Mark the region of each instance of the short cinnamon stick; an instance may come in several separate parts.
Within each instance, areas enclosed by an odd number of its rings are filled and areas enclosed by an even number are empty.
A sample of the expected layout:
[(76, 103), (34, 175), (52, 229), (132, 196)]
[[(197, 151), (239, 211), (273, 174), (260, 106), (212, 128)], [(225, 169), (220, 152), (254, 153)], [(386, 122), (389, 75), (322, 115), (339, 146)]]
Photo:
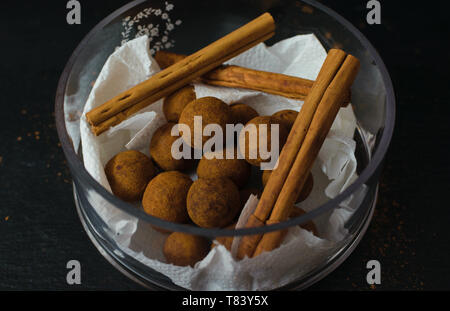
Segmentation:
[[(317, 108), (326, 90), (346, 57), (346, 54), (343, 50), (331, 49), (327, 56), (316, 80), (299, 113), (286, 142), (280, 154), (278, 161), (278, 165), (273, 171), (266, 185), (256, 208), (251, 218), (253, 220), (247, 223), (245, 227), (252, 227), (264, 225), (271, 212), (286, 179), (305, 137)], [(238, 250), (237, 256), (240, 260), (246, 256), (252, 257), (262, 235), (242, 236)]]
[(268, 12), (259, 17), (206, 47), (154, 75), (149, 79), (122, 93), (100, 106), (87, 113), (86, 117), (96, 135), (109, 126), (116, 124), (133, 113), (180, 88), (220, 65), (227, 60), (237, 55), (272, 36), (274, 32), (275, 26), (273, 18)]
[(260, 91), (293, 99), (304, 100), (313, 85), (314, 81), (309, 80), (287, 75), (250, 69), (238, 66), (231, 65), (227, 66), (222, 66), (202, 76), (202, 82), (212, 85), (230, 87), (242, 88)]
[[(302, 188), (312, 167), (322, 145), (341, 106), (341, 103), (345, 95), (345, 90), (350, 88), (354, 81), (358, 72), (360, 64), (358, 59), (350, 55), (348, 55), (334, 78), (321, 99), (307, 133), (289, 173), (280, 192), (267, 223), (276, 223), (286, 220), (289, 216), (298, 194), (298, 189)], [(279, 231), (277, 233), (269, 234), (265, 234), (260, 241), (253, 255), (256, 256), (265, 251), (270, 251), (278, 247), (283, 239), (284, 233)]]

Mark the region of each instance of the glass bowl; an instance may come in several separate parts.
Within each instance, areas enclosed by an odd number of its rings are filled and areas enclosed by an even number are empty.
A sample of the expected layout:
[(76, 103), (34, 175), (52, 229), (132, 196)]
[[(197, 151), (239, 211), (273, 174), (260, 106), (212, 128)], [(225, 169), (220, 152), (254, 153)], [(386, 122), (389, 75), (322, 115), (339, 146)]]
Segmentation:
[[(137, 282), (151, 289), (179, 290), (183, 288), (175, 284), (166, 276), (154, 270), (130, 253), (118, 237), (124, 228), (113, 227), (100, 216), (94, 204), (102, 203), (115, 210), (121, 215), (138, 223), (142, 235), (154, 225), (170, 231), (184, 232), (204, 236), (212, 240), (220, 236), (238, 236), (269, 232), (296, 226), (330, 213), (351, 198), (359, 197), (352, 201), (354, 212), (345, 222), (345, 231), (341, 240), (312, 266), (293, 276), (289, 282), (275, 289), (304, 289), (327, 275), (346, 259), (360, 241), (370, 222), (376, 201), (379, 174), (393, 132), (395, 113), (395, 99), (390, 77), (378, 53), (362, 34), (346, 20), (325, 6), (311, 0), (286, 2), (274, 0), (252, 1), (151, 1), (137, 0), (128, 4), (109, 15), (90, 31), (72, 54), (59, 80), (56, 97), (55, 111), (58, 134), (73, 178), (75, 203), (85, 229), (98, 250), (119, 270)], [(276, 35), (268, 41), (268, 45), (294, 35), (313, 33), (327, 50), (338, 46), (361, 60), (361, 69), (352, 89), (352, 105), (357, 121), (357, 129), (355, 135), (358, 178), (339, 195), (313, 210), (303, 215), (284, 222), (268, 226), (235, 230), (198, 228), (191, 225), (171, 223), (151, 216), (114, 196), (99, 184), (84, 168), (79, 140), (79, 120), (83, 106), (91, 90), (92, 84), (109, 55), (124, 42), (146, 31), (145, 26), (163, 21), (158, 33), (152, 33), (154, 47), (186, 54), (193, 52), (249, 21), (267, 10), (275, 17), (277, 25)], [(134, 251), (141, 246), (135, 244)]]

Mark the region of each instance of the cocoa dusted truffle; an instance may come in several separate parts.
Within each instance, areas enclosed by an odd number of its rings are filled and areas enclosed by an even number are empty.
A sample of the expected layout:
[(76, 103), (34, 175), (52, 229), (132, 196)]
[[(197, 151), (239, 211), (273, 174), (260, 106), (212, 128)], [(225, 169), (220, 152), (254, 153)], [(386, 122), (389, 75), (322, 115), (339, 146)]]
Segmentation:
[(197, 262), (202, 260), (206, 256), (210, 250), (210, 241), (202, 237), (184, 233), (180, 232), (174, 232), (169, 235), (166, 240), (163, 249), (163, 253), (168, 263), (170, 263), (179, 266), (194, 266)]
[(146, 189), (143, 198), (142, 203), (144, 211), (148, 214), (168, 221), (179, 223), (186, 223), (189, 219), (186, 207), (186, 198), (189, 190), (193, 182), (192, 181), (189, 176), (177, 171), (170, 171), (161, 173), (151, 180)]
[(113, 193), (118, 197), (125, 201), (132, 202), (140, 200), (149, 181), (156, 175), (157, 171), (151, 159), (141, 152), (133, 150), (120, 152), (108, 161), (105, 167), (105, 173)]
[(192, 101), (196, 99), (195, 91), (193, 85), (187, 85), (176, 91), (165, 98), (163, 102), (163, 112), (168, 122), (178, 122), (181, 114), (185, 107)]
[(280, 123), (284, 124), (287, 129), (290, 130), (292, 127), (298, 115), (298, 112), (293, 110), (282, 110), (273, 114), (272, 117), (279, 121), (279, 123)]
[(189, 190), (187, 198), (187, 207), (188, 213), (192, 221), (198, 226), (208, 228), (228, 226), (240, 210), (240, 198), (237, 186), (228, 178), (200, 178), (195, 181)]
[[(220, 236), (215, 239), (219, 244), (220, 244), (224, 246), (228, 251), (231, 251), (231, 248), (234, 237), (232, 236)], [(236, 225), (236, 223), (233, 223), (225, 228), (225, 229), (234, 230)], [(217, 244), (217, 243), (212, 243), (211, 245), (211, 249), (218, 245)]]
[(239, 103), (235, 103), (231, 105), (230, 106), (231, 113), (232, 115), (232, 119), (235, 124), (242, 124), (244, 125), (252, 119), (260, 115), (254, 109), (249, 106), (245, 104)]
[[(305, 200), (310, 194), (313, 188), (314, 182), (313, 176), (310, 172), (305, 183), (302, 189), (299, 194), (297, 199), (295, 203), (299, 203)], [(271, 170), (265, 170), (262, 175), (262, 183), (264, 187), (267, 183), (272, 172)]]
[[(202, 147), (205, 142), (211, 138), (210, 136), (203, 136), (203, 131), (206, 126), (210, 124), (216, 124), (220, 126), (225, 137), (226, 124), (231, 124), (232, 122), (230, 107), (225, 103), (219, 99), (214, 97), (204, 97), (195, 100), (189, 103), (182, 112), (179, 120), (179, 124), (186, 124), (190, 129), (190, 141), (185, 141), (189, 146), (194, 147), (194, 137), (201, 137)], [(201, 117), (202, 126), (194, 127), (194, 117)], [(180, 132), (183, 133), (182, 128), (180, 128)], [(196, 132), (193, 132), (195, 128)]]
[(150, 154), (158, 166), (162, 169), (166, 171), (175, 170), (183, 170), (188, 168), (192, 165), (192, 161), (189, 159), (183, 159), (185, 158), (177, 159), (173, 158), (171, 150), (173, 144), (180, 136), (172, 136), (171, 133), (172, 127), (176, 125), (175, 123), (167, 123), (157, 129), (152, 137), (150, 145)]
[[(271, 159), (262, 159), (259, 151), (260, 149), (260, 145), (262, 142), (268, 147), (262, 148), (271, 153), (271, 124), (278, 124), (276, 119), (275, 119), (270, 116), (260, 116), (255, 118), (254, 118), (248, 122), (240, 133), (239, 138), (239, 143), (240, 151), (246, 153), (244, 154), (246, 161), (253, 165), (259, 166), (261, 162), (269, 162)], [(285, 124), (279, 124), (279, 131), (278, 135), (279, 143), (279, 149), (278, 153), (280, 152), (288, 136), (288, 131), (284, 125)], [(260, 125), (265, 125), (266, 130), (262, 130), (263, 127)]]
[[(197, 169), (197, 175), (201, 178), (212, 178), (227, 177), (231, 179), (239, 188), (245, 185), (249, 178), (250, 177), (251, 169), (250, 165), (243, 159), (239, 159), (238, 156), (237, 148), (233, 147), (227, 147), (226, 149), (219, 151), (206, 153), (199, 162)], [(227, 159), (227, 153), (233, 154), (232, 158)], [(222, 159), (217, 158), (221, 155)]]

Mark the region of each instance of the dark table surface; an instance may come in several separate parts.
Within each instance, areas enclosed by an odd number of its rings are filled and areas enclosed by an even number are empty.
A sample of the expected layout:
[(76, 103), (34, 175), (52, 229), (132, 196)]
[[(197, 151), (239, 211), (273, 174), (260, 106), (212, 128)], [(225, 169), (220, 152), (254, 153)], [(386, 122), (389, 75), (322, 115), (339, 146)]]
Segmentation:
[[(30, 1), (0, 2), (0, 31), (3, 42), (0, 52), (0, 106), (0, 289), (48, 289), (65, 290), (80, 289), (125, 290), (142, 288), (113, 268), (95, 249), (83, 229), (76, 212), (73, 200), (71, 178), (57, 136), (53, 112), (55, 91), (58, 79), (72, 51), (92, 27), (114, 10), (128, 2), (124, 0), (104, 1), (82, 1), (82, 25), (70, 26), (66, 23), (66, 1)], [(327, 277), (312, 287), (313, 290), (414, 290), (418, 289), (433, 290), (450, 289), (450, 210), (446, 197), (450, 192), (449, 100), (450, 96), (448, 81), (449, 57), (446, 49), (449, 31), (447, 11), (436, 2), (430, 12), (409, 2), (382, 1), (382, 25), (370, 26), (366, 23), (366, 0), (331, 1), (321, 1), (337, 11), (362, 31), (379, 51), (389, 70), (396, 90), (397, 116), (394, 135), (381, 179), (378, 204), (371, 224), (361, 243), (345, 262)], [(372, 259), (379, 259), (382, 269), (382, 284), (371, 288), (366, 282), (366, 262)], [(66, 283), (66, 263), (71, 259), (80, 260), (82, 267), (82, 285), (70, 286)]]

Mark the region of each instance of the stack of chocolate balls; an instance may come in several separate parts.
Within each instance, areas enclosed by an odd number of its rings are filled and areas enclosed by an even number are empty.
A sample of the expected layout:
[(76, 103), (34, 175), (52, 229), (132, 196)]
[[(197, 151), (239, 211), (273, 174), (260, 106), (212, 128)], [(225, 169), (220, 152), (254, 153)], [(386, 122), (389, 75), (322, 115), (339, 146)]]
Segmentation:
[[(238, 157), (236, 144), (203, 155), (196, 168), (198, 179), (193, 182), (187, 173), (194, 168), (196, 161), (189, 159), (174, 159), (171, 151), (173, 142), (180, 137), (170, 135), (173, 127), (178, 123), (187, 125), (191, 131), (191, 140), (185, 142), (189, 147), (194, 147), (194, 135), (201, 135), (203, 145), (210, 137), (194, 132), (194, 116), (202, 116), (202, 130), (209, 124), (219, 124), (225, 134), (225, 124), (241, 124), (246, 126), (253, 125), (266, 124), (269, 131), (271, 124), (279, 124), (279, 146), (281, 150), (298, 113), (291, 110), (283, 110), (271, 116), (260, 116), (252, 107), (239, 103), (228, 105), (216, 97), (196, 98), (193, 86), (189, 85), (165, 98), (163, 105), (163, 111), (168, 122), (155, 131), (148, 148), (152, 159), (140, 152), (131, 150), (122, 152), (113, 157), (105, 166), (105, 172), (113, 193), (120, 198), (129, 202), (141, 201), (144, 211), (150, 215), (176, 223), (188, 223), (205, 228), (234, 228), (236, 222), (244, 205), (251, 194), (259, 195), (262, 190), (246, 187), (252, 173), (251, 166), (259, 167), (262, 162), (271, 159), (262, 159), (258, 153), (260, 135), (257, 141), (249, 141), (248, 135), (239, 135), (238, 142), (241, 150), (246, 150), (245, 158)], [(163, 251), (168, 262), (180, 266), (192, 266), (207, 255), (211, 247), (210, 241), (205, 238), (178, 232), (168, 234)], [(307, 198), (313, 187), (312, 174), (307, 183), (300, 192), (298, 202)], [(261, 177), (263, 187), (270, 176), (270, 171), (255, 170)], [(233, 238), (218, 238), (217, 241), (229, 249)], [(310, 223), (304, 227), (316, 234), (314, 224)], [(267, 132), (267, 150), (270, 150), (270, 133)], [(248, 157), (252, 149), (257, 151), (257, 157)], [(294, 217), (304, 212), (297, 208)], [(227, 158), (225, 154), (235, 154), (234, 158)], [(159, 231), (169, 233), (161, 228), (154, 228)]]

